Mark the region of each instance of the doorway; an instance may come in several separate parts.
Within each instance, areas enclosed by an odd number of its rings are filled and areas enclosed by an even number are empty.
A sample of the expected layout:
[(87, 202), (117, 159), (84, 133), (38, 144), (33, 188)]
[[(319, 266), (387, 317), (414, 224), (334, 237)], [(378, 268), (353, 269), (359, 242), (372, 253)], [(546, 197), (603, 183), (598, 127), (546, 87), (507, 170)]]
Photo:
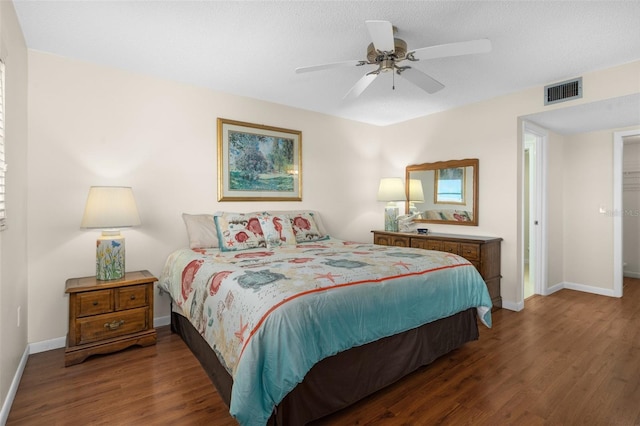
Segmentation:
[(640, 135), (635, 135), (623, 137), (623, 145), (622, 212), (623, 257), (623, 276), (631, 278), (640, 278)]
[[(623, 280), (625, 265), (624, 267), (623, 245), (624, 237), (623, 228), (625, 211), (636, 212), (632, 209), (626, 208), (623, 204), (624, 148), (626, 144), (633, 144), (640, 143), (640, 129), (635, 130), (614, 132), (614, 148), (613, 207), (612, 211), (613, 215), (614, 241), (614, 283), (613, 296), (618, 297), (623, 297)], [(631, 231), (631, 229), (626, 229), (626, 231)]]
[(544, 148), (548, 133), (543, 129), (528, 122), (524, 122), (522, 139), (523, 143), (523, 239), (523, 266), (522, 289), (523, 301), (535, 294), (542, 294), (545, 264), (544, 259), (544, 234), (543, 230), (545, 225), (544, 211)]

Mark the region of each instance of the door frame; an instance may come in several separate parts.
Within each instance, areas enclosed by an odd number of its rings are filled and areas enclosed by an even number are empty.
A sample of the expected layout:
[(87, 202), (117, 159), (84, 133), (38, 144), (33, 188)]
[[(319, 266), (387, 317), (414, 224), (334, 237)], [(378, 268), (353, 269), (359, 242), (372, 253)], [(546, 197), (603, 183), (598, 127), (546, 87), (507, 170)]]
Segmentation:
[[(547, 246), (546, 231), (547, 217), (546, 198), (547, 194), (546, 185), (546, 150), (548, 135), (548, 130), (527, 121), (523, 121), (521, 138), (523, 146), (522, 151), (523, 195), (524, 188), (525, 133), (535, 134), (537, 140), (535, 145), (535, 181), (530, 187), (530, 199), (533, 199), (535, 205), (534, 214), (529, 213), (530, 219), (529, 233), (535, 237), (534, 250), (533, 254), (535, 261), (533, 270), (534, 286), (534, 294), (546, 295), (547, 267)], [(521, 270), (524, 271), (524, 255), (525, 251), (524, 224), (525, 217), (524, 210), (524, 197), (522, 197), (522, 213), (521, 217), (522, 225), (522, 255), (520, 261), (523, 267)], [(520, 300), (524, 307), (524, 272), (520, 278), (521, 284)], [(529, 269), (531, 274), (533, 265), (529, 264)], [(537, 226), (532, 224), (537, 221)]]
[(613, 204), (612, 208), (613, 224), (613, 297), (619, 297), (623, 296), (623, 228), (623, 217), (622, 186), (623, 162), (624, 138), (630, 136), (640, 136), (640, 129), (614, 132), (613, 145)]

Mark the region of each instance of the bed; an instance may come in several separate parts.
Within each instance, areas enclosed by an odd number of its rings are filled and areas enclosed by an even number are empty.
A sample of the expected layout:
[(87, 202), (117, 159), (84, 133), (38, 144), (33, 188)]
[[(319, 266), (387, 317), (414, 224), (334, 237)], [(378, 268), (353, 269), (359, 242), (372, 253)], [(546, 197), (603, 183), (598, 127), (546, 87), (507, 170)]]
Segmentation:
[(479, 336), (476, 318), (491, 327), (491, 301), (485, 284), (475, 268), (464, 258), (443, 252), (357, 243), (328, 237), (317, 212), (298, 212), (220, 213), (216, 215), (198, 215), (202, 228), (194, 232), (193, 216), (185, 217), (191, 247), (177, 250), (168, 257), (158, 286), (170, 294), (172, 301), (172, 329), (180, 334), (201, 363), (235, 418), (242, 425), (262, 425), (266, 424), (301, 425), (334, 412), (394, 382), (423, 365)]

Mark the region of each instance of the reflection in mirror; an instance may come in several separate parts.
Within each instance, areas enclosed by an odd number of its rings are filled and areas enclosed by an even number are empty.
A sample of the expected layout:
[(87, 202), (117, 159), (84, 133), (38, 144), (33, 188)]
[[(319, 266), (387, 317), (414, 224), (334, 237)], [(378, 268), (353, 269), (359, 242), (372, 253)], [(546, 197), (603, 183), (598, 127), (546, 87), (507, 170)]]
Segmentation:
[(421, 179), (410, 179), (409, 187), (408, 189), (409, 193), (408, 200), (409, 204), (409, 208), (408, 213), (413, 214), (419, 212), (415, 204), (416, 203), (422, 203), (425, 201), (424, 196), (424, 192)]
[(406, 213), (420, 213), (421, 218), (413, 220), (419, 222), (440, 223), (478, 226), (478, 159), (464, 159), (407, 166), (406, 171), (407, 192), (408, 198)]
[(435, 180), (434, 191), (435, 195), (434, 199), (434, 203), (439, 204), (453, 204), (466, 205), (465, 198), (465, 167), (457, 167), (451, 168), (439, 169), (435, 171)]

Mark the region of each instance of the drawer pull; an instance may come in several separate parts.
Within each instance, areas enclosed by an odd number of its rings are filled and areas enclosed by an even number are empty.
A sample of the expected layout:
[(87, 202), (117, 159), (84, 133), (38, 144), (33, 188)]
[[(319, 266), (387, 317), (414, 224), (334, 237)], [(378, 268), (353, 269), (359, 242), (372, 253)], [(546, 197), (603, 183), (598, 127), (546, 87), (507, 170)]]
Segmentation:
[(92, 304), (94, 305), (92, 306), (98, 306), (98, 302), (96, 301), (95, 300)]
[(135, 300), (136, 298), (136, 296), (135, 295), (131, 295), (130, 298), (130, 300)]
[(124, 320), (121, 320), (117, 321), (115, 320), (110, 323), (106, 323), (104, 324), (104, 328), (108, 328), (110, 330), (116, 330), (121, 326), (124, 324)]

